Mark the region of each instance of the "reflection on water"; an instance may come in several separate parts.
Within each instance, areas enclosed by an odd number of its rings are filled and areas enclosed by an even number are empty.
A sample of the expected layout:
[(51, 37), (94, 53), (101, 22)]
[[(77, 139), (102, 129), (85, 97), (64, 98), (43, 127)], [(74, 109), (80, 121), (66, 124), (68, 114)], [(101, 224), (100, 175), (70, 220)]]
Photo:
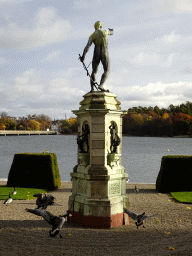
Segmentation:
[[(123, 137), (122, 162), (129, 176), (129, 183), (155, 183), (160, 167), (162, 155), (192, 155), (191, 138), (175, 138), (129, 137)], [(60, 173), (62, 181), (70, 181), (70, 174), (73, 170), (73, 168), (77, 163), (77, 152), (76, 135), (42, 135), (38, 136), (5, 136), (0, 137), (0, 178), (7, 178), (13, 159), (15, 153), (40, 153), (49, 150), (50, 153), (56, 153)]]

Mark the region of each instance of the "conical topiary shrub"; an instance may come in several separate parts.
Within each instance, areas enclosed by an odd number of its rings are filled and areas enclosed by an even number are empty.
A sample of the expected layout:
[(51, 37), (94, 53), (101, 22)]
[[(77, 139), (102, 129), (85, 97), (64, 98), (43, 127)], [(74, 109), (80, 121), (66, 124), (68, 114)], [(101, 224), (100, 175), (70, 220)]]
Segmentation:
[(191, 177), (190, 179), (192, 172), (192, 156), (176, 155), (168, 155), (162, 157), (161, 166), (161, 167), (156, 180), (156, 190), (159, 192), (166, 193), (173, 192), (188, 191), (192, 191), (192, 186)]
[(61, 185), (61, 180), (58, 167), (56, 153), (23, 153), (21, 154), (15, 154), (8, 177), (7, 186), (18, 187), (40, 188), (49, 190), (53, 190), (58, 189)]

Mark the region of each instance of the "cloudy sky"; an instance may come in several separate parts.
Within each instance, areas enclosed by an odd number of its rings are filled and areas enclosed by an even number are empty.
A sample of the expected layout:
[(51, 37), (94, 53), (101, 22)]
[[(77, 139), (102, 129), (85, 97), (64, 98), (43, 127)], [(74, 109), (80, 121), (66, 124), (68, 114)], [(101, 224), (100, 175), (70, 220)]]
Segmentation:
[[(136, 106), (152, 106), (167, 107), (171, 104), (177, 105), (192, 100), (192, 0), (69, 0), (0, 0), (0, 112), (5, 111), (12, 116), (25, 116), (29, 114), (43, 114), (48, 115), (53, 119), (62, 119), (66, 117), (74, 116), (71, 111), (79, 109), (79, 102), (83, 99), (83, 95), (90, 91), (90, 83), (82, 64), (78, 59), (78, 54), (82, 54), (89, 37), (94, 31), (94, 23), (100, 20), (103, 24), (103, 29), (114, 28), (114, 34), (110, 36), (108, 45), (111, 67), (110, 74), (104, 86), (117, 96), (123, 110)], [(92, 60), (94, 45), (92, 45), (85, 59), (87, 67)], [(97, 76), (98, 83), (103, 72), (103, 68), (101, 64)], [(90, 64), (89, 69), (90, 74), (92, 69)]]

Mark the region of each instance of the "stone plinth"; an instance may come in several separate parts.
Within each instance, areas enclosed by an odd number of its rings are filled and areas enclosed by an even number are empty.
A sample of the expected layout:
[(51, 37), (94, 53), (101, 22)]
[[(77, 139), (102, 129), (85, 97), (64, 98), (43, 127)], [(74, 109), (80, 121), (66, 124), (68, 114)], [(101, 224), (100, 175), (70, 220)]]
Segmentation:
[[(78, 132), (81, 137), (83, 133), (85, 125), (89, 126), (90, 132), (88, 142), (88, 146), (84, 142), (84, 152), (80, 152), (78, 148), (78, 163), (74, 168), (71, 174), (72, 180), (72, 195), (69, 197), (68, 208), (73, 217), (68, 218), (68, 222), (75, 222), (87, 227), (106, 228), (116, 227), (122, 225), (126, 222), (124, 218), (123, 209), (124, 207), (128, 208), (128, 199), (126, 195), (126, 179), (129, 175), (125, 173), (125, 169), (121, 164), (122, 140), (122, 114), (124, 113), (120, 108), (120, 103), (114, 94), (105, 92), (94, 92), (84, 95), (84, 100), (80, 102), (80, 109), (72, 112), (77, 115), (79, 123)], [(116, 133), (120, 139), (120, 144), (116, 147), (116, 151), (111, 145), (111, 132), (110, 128), (111, 124), (115, 124), (116, 129)], [(111, 152), (112, 148), (116, 152)]]

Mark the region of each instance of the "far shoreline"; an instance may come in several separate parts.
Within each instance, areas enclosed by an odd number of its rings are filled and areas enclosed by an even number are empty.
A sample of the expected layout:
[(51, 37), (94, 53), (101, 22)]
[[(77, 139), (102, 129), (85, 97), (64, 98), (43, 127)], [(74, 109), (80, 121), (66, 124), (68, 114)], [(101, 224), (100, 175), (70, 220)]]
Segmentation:
[[(136, 184), (137, 186), (137, 184), (142, 185), (154, 185), (157, 183), (141, 183), (133, 182), (129, 182), (127, 185), (131, 184), (132, 185)], [(3, 178), (0, 178), (0, 182), (7, 182), (7, 179)], [(71, 183), (72, 185), (72, 182), (70, 181), (61, 181), (61, 183)]]

